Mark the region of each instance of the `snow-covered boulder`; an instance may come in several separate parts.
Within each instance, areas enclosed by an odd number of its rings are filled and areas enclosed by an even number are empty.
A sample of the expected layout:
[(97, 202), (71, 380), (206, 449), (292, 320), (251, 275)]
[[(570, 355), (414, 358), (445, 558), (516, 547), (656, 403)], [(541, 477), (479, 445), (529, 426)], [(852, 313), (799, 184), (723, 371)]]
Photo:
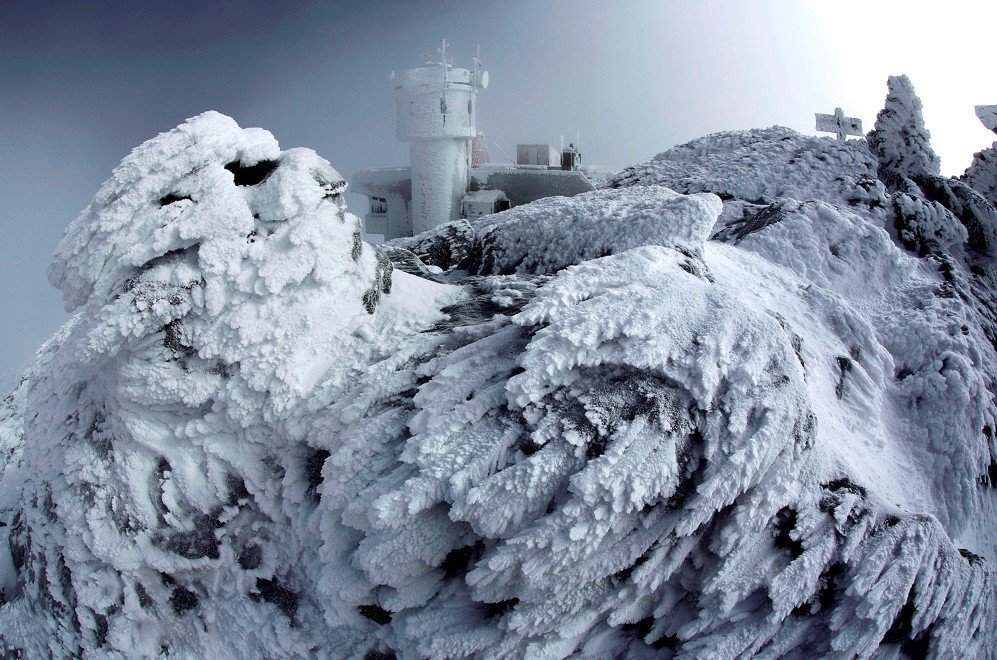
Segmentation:
[(426, 266), (448, 272), (457, 268), (479, 275), (508, 274), (552, 274), (570, 265), (646, 245), (663, 245), (699, 256), (722, 210), (720, 198), (710, 193), (682, 195), (661, 186), (591, 191), (572, 197), (550, 197), (500, 213), (469, 221), (463, 219), (445, 224), (415, 237), (395, 239), (384, 245), (384, 252), (398, 268), (432, 278), (437, 274)]
[(552, 274), (570, 265), (646, 245), (661, 245), (699, 255), (722, 209), (721, 200), (711, 193), (683, 195), (663, 187), (654, 186), (595, 191), (568, 198), (552, 197), (494, 215), (485, 216), (473, 223), (475, 242), (471, 257), (463, 264), (479, 274)]
[(984, 196), (991, 205), (997, 206), (997, 141), (990, 148), (982, 150), (974, 155), (974, 160), (963, 176), (963, 180), (974, 189)]
[(897, 191), (892, 200), (898, 237), (905, 247), (913, 251), (925, 251), (930, 243), (935, 243), (950, 250), (966, 243), (969, 237), (968, 231), (945, 206), (934, 200), (924, 199), (917, 195)]
[(455, 221), (448, 222), (413, 237), (403, 237), (392, 240), (385, 244), (389, 255), (398, 250), (403, 250), (415, 256), (423, 265), (442, 270), (449, 270), (466, 259), (469, 255), (474, 243), (474, 231), (469, 222), (463, 218)]
[[(945, 202), (918, 186), (888, 191), (865, 144), (808, 138), (780, 129), (710, 136), (615, 177), (614, 187), (568, 199), (549, 199), (375, 249), (360, 240), (358, 220), (344, 210), (342, 178), (309, 150), (281, 151), (270, 135), (210, 112), (148, 142), (126, 159), (63, 238), (51, 274), (74, 312), (0, 410), (0, 538), (9, 540), (0, 557), (0, 648), (33, 656), (321, 657), (639, 657), (988, 656), (994, 647), (997, 528), (994, 497), (997, 359), (991, 256), (960, 248), (974, 232), (954, 210), (961, 187)], [(908, 231), (932, 249), (907, 252), (892, 235), (894, 208), (913, 218)], [(940, 207), (961, 220), (936, 225)]]
[(649, 162), (627, 168), (610, 179), (608, 186), (618, 188), (639, 185), (664, 186), (683, 193), (713, 192), (725, 200), (736, 199), (766, 205), (782, 198), (822, 200), (841, 205), (857, 205), (874, 208), (885, 204), (883, 185), (876, 179), (876, 163), (862, 141), (855, 140), (842, 143), (831, 138), (804, 136), (788, 128), (776, 126), (770, 128), (713, 134), (673, 148), (657, 155)]
[[(66, 232), (53, 261), (50, 280), (62, 289), (73, 318), (41, 351), (27, 386), (20, 469), (4, 472), (3, 504), (13, 562), (21, 577), (0, 629), (36, 654), (73, 655), (105, 645), (128, 655), (156, 653), (196, 634), (182, 631), (181, 615), (207, 596), (193, 585), (218, 579), (250, 548), (264, 514), (257, 501), (241, 516), (235, 516), (248, 481), (261, 477), (260, 489), (272, 487), (259, 468), (271, 446), (286, 446), (294, 432), (294, 415), (321, 375), (328, 382), (349, 377), (374, 311), (392, 283), (390, 264), (361, 240), (359, 219), (345, 212), (343, 178), (326, 162), (307, 149), (281, 151), (269, 132), (240, 128), (228, 117), (208, 112), (140, 146), (127, 157)], [(218, 595), (249, 579), (240, 573)]]

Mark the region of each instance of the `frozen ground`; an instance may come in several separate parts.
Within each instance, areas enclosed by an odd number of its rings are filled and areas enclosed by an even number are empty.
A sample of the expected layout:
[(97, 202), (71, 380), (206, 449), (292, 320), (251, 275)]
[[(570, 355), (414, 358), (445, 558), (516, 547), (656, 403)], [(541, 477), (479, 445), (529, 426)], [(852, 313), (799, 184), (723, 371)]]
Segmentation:
[(344, 179), (309, 149), (280, 150), (272, 135), (208, 112), (142, 145), (127, 157), (63, 237), (49, 274), (74, 313), (0, 409), (0, 646), (29, 656), (324, 657), (894, 657), (993, 657), (995, 641), (995, 354), (994, 256), (997, 213), (973, 181), (940, 178), (909, 82), (897, 77), (872, 135), (843, 144), (778, 128), (708, 136), (621, 172), (594, 193), (539, 202), (374, 248), (361, 240), (359, 221), (343, 205)]

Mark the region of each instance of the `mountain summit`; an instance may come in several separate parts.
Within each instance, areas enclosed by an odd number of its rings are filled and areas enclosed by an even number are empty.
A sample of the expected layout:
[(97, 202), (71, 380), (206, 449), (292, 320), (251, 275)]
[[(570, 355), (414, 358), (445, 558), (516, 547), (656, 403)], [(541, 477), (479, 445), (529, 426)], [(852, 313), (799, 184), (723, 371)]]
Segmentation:
[(778, 128), (708, 135), (619, 172), (602, 189), (568, 198), (554, 197), (377, 246), (364, 243), (359, 220), (345, 209), (343, 177), (309, 149), (281, 150), (271, 134), (209, 111), (147, 142), (127, 156), (63, 236), (49, 273), (73, 314), (0, 407), (0, 649), (29, 656), (324, 657), (897, 657), (987, 657), (995, 647), (997, 355), (997, 212), (973, 181), (940, 177), (910, 81), (891, 77), (887, 105), (867, 139), (842, 143)]

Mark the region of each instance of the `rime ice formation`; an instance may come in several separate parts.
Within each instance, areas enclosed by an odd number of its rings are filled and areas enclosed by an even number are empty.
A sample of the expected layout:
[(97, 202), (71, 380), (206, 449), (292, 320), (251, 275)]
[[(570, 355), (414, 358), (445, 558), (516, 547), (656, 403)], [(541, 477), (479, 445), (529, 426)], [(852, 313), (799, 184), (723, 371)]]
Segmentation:
[(610, 179), (608, 186), (622, 188), (635, 185), (661, 185), (683, 193), (712, 192), (729, 201), (744, 201), (763, 204), (782, 198), (799, 199), (822, 199), (841, 206), (861, 205), (874, 207), (884, 203), (884, 186), (876, 177), (876, 159), (860, 141), (839, 142), (820, 137), (803, 136), (783, 126), (765, 129), (715, 134), (674, 148), (657, 156), (650, 162), (628, 168)]
[(930, 145), (930, 134), (925, 127), (921, 112), (922, 105), (908, 76), (889, 76), (888, 91), (885, 107), (878, 113), (874, 129), (869, 135), (869, 147), (876, 156), (881, 168), (912, 177), (940, 174), (940, 161)]
[(243, 657), (897, 657), (989, 657), (995, 645), (995, 391), (997, 368), (992, 205), (962, 182), (894, 164), (911, 160), (895, 137), (919, 127), (912, 114), (877, 128), (875, 153), (864, 142), (805, 137), (783, 128), (708, 136), (617, 174), (604, 189), (570, 198), (551, 198), (469, 222), (463, 219), (377, 248), (364, 244), (341, 198), (344, 182), (328, 164), (307, 150), (281, 151), (269, 134), (208, 112), (146, 143), (130, 154), (64, 236), (50, 274), (74, 312), (0, 411), (0, 586), (0, 644), (31, 656), (136, 655)]
[[(963, 180), (987, 199), (993, 205), (997, 206), (997, 142), (993, 142), (990, 148), (984, 149), (974, 155), (974, 160), (963, 176)], [(981, 119), (989, 129), (997, 133), (997, 126), (992, 115), (984, 119), (985, 115), (981, 115)]]
[[(721, 200), (712, 193), (681, 195), (663, 187), (636, 187), (626, 189), (587, 193), (570, 198), (557, 197), (540, 200), (530, 205), (486, 217), (475, 224), (475, 271), (481, 274), (554, 274), (569, 265), (648, 244), (664, 245), (689, 253), (699, 254), (722, 208)], [(667, 224), (661, 222), (662, 217), (670, 219)]]
[(997, 206), (997, 141), (990, 148), (982, 150), (974, 155), (974, 160), (963, 176), (964, 181), (986, 198), (991, 204)]

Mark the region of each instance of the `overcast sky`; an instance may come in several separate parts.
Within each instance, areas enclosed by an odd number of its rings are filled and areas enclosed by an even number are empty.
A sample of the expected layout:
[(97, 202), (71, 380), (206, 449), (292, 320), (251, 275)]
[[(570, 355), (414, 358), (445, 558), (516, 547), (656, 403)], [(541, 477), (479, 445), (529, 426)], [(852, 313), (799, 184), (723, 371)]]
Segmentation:
[[(415, 65), (446, 36), (460, 64), (468, 64), (478, 43), (492, 83), (479, 99), (479, 127), (511, 154), (516, 142), (557, 142), (580, 131), (585, 163), (622, 167), (709, 132), (780, 124), (812, 133), (814, 111), (831, 112), (839, 105), (870, 128), (883, 101), (887, 74), (908, 73), (924, 103), (926, 121), (946, 174), (961, 174), (975, 152), (994, 140), (973, 115), (973, 104), (997, 104), (997, 78), (993, 64), (993, 30), (997, 22), (997, 2), (690, 1), (364, 2), (41, 2), (0, 0), (0, 365), (0, 384), (29, 362), (36, 348), (66, 319), (58, 292), (47, 284), (46, 269), (60, 234), (130, 148), (204, 110), (217, 109), (246, 126), (262, 126), (273, 132), (283, 147), (310, 146), (349, 178), (357, 168), (407, 164), (407, 146), (396, 141), (389, 73)], [(362, 196), (349, 196), (352, 209), (362, 213)]]

